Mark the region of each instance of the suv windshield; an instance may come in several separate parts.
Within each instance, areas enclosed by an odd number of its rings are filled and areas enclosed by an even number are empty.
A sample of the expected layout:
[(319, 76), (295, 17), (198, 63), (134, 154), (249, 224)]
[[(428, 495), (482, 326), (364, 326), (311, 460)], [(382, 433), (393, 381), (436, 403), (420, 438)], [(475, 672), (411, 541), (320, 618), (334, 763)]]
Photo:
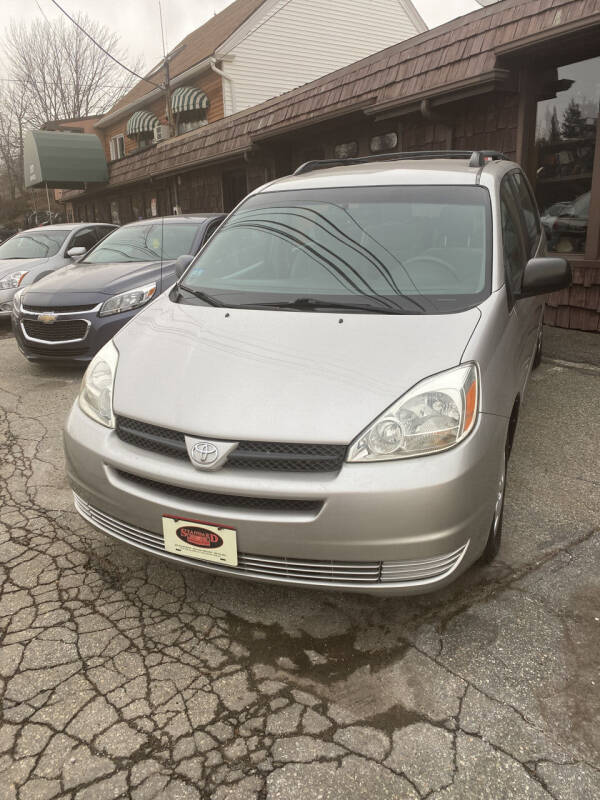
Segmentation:
[[(327, 309), (327, 303), (358, 307), (414, 313), (464, 310), (478, 303), (490, 292), (491, 207), (487, 190), (473, 186), (396, 186), (392, 187), (353, 187), (260, 193), (248, 199), (206, 246), (185, 276), (182, 286), (224, 305), (263, 305), (302, 309)], [(186, 293), (184, 302), (195, 302)]]
[(164, 226), (161, 222), (127, 226), (119, 229), (110, 234), (78, 264), (92, 263), (94, 264), (116, 262), (141, 262), (177, 259), (180, 255), (191, 254), (194, 241), (199, 227), (196, 223), (169, 222), (165, 221)]
[(41, 230), (31, 230), (15, 235), (0, 246), (0, 259), (21, 259), (46, 258), (56, 255), (68, 234), (69, 230), (57, 230), (47, 231)]

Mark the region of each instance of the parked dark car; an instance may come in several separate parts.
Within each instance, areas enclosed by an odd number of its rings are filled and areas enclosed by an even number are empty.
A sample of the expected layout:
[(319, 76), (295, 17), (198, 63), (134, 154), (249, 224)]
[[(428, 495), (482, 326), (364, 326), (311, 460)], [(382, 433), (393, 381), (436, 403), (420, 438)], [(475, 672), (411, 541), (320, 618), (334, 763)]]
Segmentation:
[(580, 195), (572, 201), (555, 204), (544, 212), (541, 219), (545, 230), (549, 250), (563, 253), (584, 252), (588, 226), (591, 195), (589, 191)]
[(195, 214), (138, 221), (122, 227), (108, 236), (76, 264), (59, 270), (15, 295), (12, 317), (12, 326), (20, 351), (31, 361), (66, 361), (86, 363), (129, 320), (145, 305), (172, 285), (176, 278), (176, 265), (178, 258), (188, 263), (219, 226), (225, 214)]

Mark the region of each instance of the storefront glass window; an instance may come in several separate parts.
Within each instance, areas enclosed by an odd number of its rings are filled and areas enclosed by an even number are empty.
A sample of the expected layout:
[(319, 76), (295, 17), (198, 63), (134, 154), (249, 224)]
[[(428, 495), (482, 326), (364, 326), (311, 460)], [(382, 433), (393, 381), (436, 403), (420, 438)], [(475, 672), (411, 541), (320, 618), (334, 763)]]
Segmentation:
[(565, 253), (584, 253), (589, 215), (593, 165), (600, 104), (600, 56), (558, 68), (557, 91), (553, 97), (538, 102), (536, 125), (537, 168), (536, 194), (550, 250)]

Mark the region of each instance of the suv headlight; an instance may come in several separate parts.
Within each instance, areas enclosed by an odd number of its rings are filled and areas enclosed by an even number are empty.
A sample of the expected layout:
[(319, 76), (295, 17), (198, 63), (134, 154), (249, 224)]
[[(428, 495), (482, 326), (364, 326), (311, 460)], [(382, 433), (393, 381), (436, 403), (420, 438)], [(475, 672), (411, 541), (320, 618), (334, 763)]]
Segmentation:
[(478, 412), (480, 395), (478, 369), (475, 363), (469, 363), (433, 376), (420, 382), (391, 406), (355, 439), (349, 449), (347, 460), (353, 462), (392, 460), (424, 455), (448, 449), (464, 439), (475, 426)]
[(0, 280), (0, 290), (9, 289), (13, 289), (18, 288), (21, 283), (23, 279), (28, 273), (28, 271), (16, 271), (9, 274)]
[(99, 316), (106, 316), (124, 312), (141, 306), (148, 302), (155, 295), (157, 286), (155, 282), (120, 294), (112, 297), (108, 300), (104, 302), (99, 311)]
[(115, 421), (113, 411), (113, 390), (118, 358), (118, 351), (114, 344), (110, 341), (97, 353), (90, 363), (83, 378), (79, 396), (79, 405), (83, 412), (94, 420), (107, 427), (115, 428)]

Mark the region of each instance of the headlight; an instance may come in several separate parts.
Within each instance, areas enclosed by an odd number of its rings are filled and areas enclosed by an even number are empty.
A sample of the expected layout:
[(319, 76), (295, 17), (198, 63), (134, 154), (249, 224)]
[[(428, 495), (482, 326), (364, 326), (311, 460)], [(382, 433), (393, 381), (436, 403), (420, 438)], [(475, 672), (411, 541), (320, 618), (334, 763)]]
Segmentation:
[(115, 421), (113, 411), (113, 390), (118, 358), (118, 350), (112, 342), (108, 342), (97, 354), (90, 363), (83, 378), (79, 398), (79, 403), (81, 410), (94, 420), (107, 427), (115, 428)]
[(18, 288), (21, 283), (23, 279), (28, 273), (28, 271), (16, 271), (11, 273), (0, 280), (0, 289), (13, 289)]
[(441, 451), (450, 448), (465, 438), (475, 425), (479, 406), (479, 382), (477, 365), (469, 363), (423, 380), (397, 401), (360, 434), (350, 447), (347, 460), (351, 462), (378, 461), (407, 458)]
[(25, 290), (24, 288), (18, 290), (13, 297), (13, 314), (18, 315), (21, 311), (21, 298)]
[(156, 282), (122, 293), (110, 298), (100, 307), (99, 316), (106, 316), (124, 312), (141, 306), (151, 300), (156, 292)]

